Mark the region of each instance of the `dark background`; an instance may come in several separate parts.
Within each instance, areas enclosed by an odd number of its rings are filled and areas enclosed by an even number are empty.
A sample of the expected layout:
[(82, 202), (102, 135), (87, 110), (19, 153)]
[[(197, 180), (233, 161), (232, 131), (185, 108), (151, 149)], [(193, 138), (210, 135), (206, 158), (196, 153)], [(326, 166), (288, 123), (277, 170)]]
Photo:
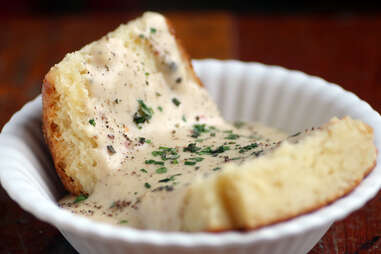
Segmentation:
[(252, 1), (228, 0), (193, 0), (189, 1), (173, 0), (94, 0), (66, 0), (62, 1), (42, 0), (21, 1), (2, 1), (0, 9), (0, 13), (4, 14), (16, 12), (39, 14), (45, 15), (50, 14), (76, 14), (81, 12), (96, 11), (132, 11), (153, 10), (157, 11), (200, 10), (226, 10), (238, 12), (265, 13), (288, 13), (292, 14), (299, 13), (335, 13), (340, 12), (373, 13), (381, 10), (381, 1), (372, 1), (368, 0), (360, 1), (331, 1), (327, 0), (317, 1), (291, 1), (269, 0)]
[[(372, 107), (381, 113), (381, 1), (360, 0), (354, 1), (290, 1), (268, 0), (255, 1), (225, 0), (67, 0), (56, 1), (51, 0), (0, 0), (0, 130), (10, 117), (26, 103), (40, 94), (41, 82), (45, 73), (67, 53), (78, 49), (132, 18), (147, 10), (164, 12), (173, 22), (179, 38), (183, 40), (186, 49), (193, 58), (239, 59), (245, 61), (256, 61), (272, 65), (278, 65), (312, 74), (341, 85), (369, 103)], [(57, 253), (73, 254), (77, 253), (55, 228), (38, 220), (23, 210), (9, 198), (4, 189), (0, 185), (0, 254), (44, 254)], [(365, 206), (344, 219), (335, 223), (309, 254), (381, 254), (381, 192)]]

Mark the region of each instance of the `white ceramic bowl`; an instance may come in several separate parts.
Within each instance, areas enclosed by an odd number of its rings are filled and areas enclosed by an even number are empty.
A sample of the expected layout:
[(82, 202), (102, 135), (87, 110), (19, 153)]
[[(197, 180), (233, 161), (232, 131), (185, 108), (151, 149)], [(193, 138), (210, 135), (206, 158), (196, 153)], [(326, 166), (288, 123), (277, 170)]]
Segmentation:
[[(139, 230), (100, 223), (73, 214), (57, 207), (57, 200), (63, 195), (64, 191), (56, 175), (41, 134), (41, 96), (24, 106), (4, 127), (0, 136), (0, 177), (1, 183), (12, 199), (27, 211), (44, 221), (56, 226), (69, 241), (81, 253), (219, 253), (247, 253), (296, 254), (308, 252), (324, 234), (333, 222), (346, 216), (363, 205), (378, 192), (381, 184), (381, 167), (377, 166), (353, 192), (328, 206), (313, 212), (288, 221), (247, 233), (231, 232), (217, 234), (209, 233), (168, 233), (146, 230)], [(257, 63), (245, 63), (234, 61), (203, 60), (194, 62), (196, 71), (219, 106), (225, 118), (229, 120), (259, 121), (285, 130), (291, 133), (312, 126), (317, 126), (327, 121), (333, 116), (343, 116), (348, 115), (364, 121), (374, 128), (376, 149), (381, 150), (381, 117), (369, 105), (350, 92), (316, 77), (312, 77), (297, 71), (290, 71), (280, 67), (268, 66)], [(380, 154), (376, 159), (380, 165)]]

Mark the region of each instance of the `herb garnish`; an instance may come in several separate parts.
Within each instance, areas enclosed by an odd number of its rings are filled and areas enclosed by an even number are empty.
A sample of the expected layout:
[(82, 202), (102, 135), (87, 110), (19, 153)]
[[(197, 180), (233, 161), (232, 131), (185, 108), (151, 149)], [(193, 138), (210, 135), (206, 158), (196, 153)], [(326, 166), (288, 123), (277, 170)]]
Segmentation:
[(167, 168), (165, 167), (161, 167), (157, 169), (156, 168), (156, 173), (161, 174), (166, 173), (167, 172)]
[(162, 110), (164, 109), (160, 106), (157, 107), (160, 112), (164, 111)]
[(149, 164), (160, 165), (164, 165), (164, 162), (160, 161), (156, 161), (151, 159), (149, 160), (145, 160), (145, 164)]
[(162, 179), (158, 181), (160, 183), (172, 181), (174, 181), (176, 176), (180, 176), (182, 174), (180, 173), (172, 175), (170, 177)]
[(234, 134), (233, 133), (229, 134), (226, 138), (225, 136), (225, 139), (234, 140), (240, 137), (238, 134)]
[(176, 98), (172, 98), (172, 102), (177, 106), (178, 106), (182, 103)]
[(216, 167), (216, 168), (211, 169), (214, 171), (216, 171), (222, 169), (220, 167)]
[(165, 161), (166, 160), (174, 160), (179, 158), (180, 156), (175, 148), (171, 148), (162, 146), (160, 148), (159, 146), (159, 151), (154, 151), (153, 150), (152, 155), (156, 157), (157, 156), (161, 156), (161, 159)]
[(198, 162), (194, 161), (186, 161), (185, 160), (184, 165), (194, 165)]
[(78, 195), (74, 201), (74, 203), (77, 203), (85, 200), (89, 197), (83, 194), (80, 194), (79, 197)]
[(152, 34), (156, 33), (157, 29), (152, 27), (151, 26), (150, 31)]
[(196, 138), (197, 138), (203, 133), (211, 132), (209, 131), (215, 128), (213, 127), (212, 126), (208, 128), (207, 126), (206, 128), (206, 124), (195, 124), (194, 123), (192, 132), (191, 137)]
[(184, 152), (189, 152), (193, 153), (198, 151), (202, 149), (201, 148), (196, 146), (196, 143), (191, 143), (189, 144), (188, 145), (188, 146), (184, 148), (183, 149)]
[(148, 189), (152, 187), (151, 186), (149, 183), (145, 182), (144, 186), (146, 186), (144, 187)]
[(185, 122), (187, 122), (187, 120), (185, 116), (186, 115), (182, 115), (182, 120)]
[(251, 144), (240, 148), (239, 153), (243, 153), (259, 146), (258, 145), (257, 143), (253, 143)]
[(119, 221), (119, 224), (127, 224), (128, 222), (128, 220), (123, 220)]
[(148, 173), (148, 171), (143, 168), (139, 170), (144, 173)]
[(138, 101), (139, 105), (137, 112), (134, 114), (133, 119), (136, 125), (147, 122), (152, 118), (153, 113), (154, 113), (152, 108), (147, 106), (143, 101), (139, 99)]
[(203, 149), (199, 152), (197, 153), (200, 155), (204, 154), (208, 154), (215, 155), (215, 156), (220, 153), (222, 153), (228, 150), (230, 150), (230, 148), (231, 147), (222, 145), (213, 150), (211, 147), (207, 147)]
[(96, 123), (94, 119), (90, 119), (89, 122), (91, 125), (95, 127), (96, 125)]

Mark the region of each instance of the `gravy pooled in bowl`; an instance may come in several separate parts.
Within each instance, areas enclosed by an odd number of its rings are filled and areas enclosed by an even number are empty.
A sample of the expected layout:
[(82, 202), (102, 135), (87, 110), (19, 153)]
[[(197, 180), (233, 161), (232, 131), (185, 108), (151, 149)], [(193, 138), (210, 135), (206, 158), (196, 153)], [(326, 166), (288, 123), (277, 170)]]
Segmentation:
[(172, 130), (149, 133), (144, 137), (135, 138), (128, 141), (128, 147), (126, 151), (125, 142), (118, 144), (110, 141), (116, 153), (122, 150), (126, 159), (118, 169), (112, 170), (96, 184), (94, 191), (86, 200), (80, 201), (82, 197), (69, 196), (60, 201), (61, 206), (70, 210), (75, 213), (84, 215), (101, 221), (105, 221), (115, 224), (123, 224), (138, 228), (151, 228), (165, 230), (181, 230), (178, 215), (182, 199), (185, 194), (188, 185), (198, 176), (207, 177), (213, 174), (218, 174), (224, 164), (229, 162), (239, 164), (247, 160), (258, 157), (278, 144), (278, 141), (285, 139), (286, 135), (280, 131), (257, 124), (250, 124), (238, 123), (234, 126), (229, 124), (217, 125), (211, 125), (207, 123), (199, 123), (195, 120), (182, 118), (178, 120), (184, 122), (181, 127), (171, 127)]

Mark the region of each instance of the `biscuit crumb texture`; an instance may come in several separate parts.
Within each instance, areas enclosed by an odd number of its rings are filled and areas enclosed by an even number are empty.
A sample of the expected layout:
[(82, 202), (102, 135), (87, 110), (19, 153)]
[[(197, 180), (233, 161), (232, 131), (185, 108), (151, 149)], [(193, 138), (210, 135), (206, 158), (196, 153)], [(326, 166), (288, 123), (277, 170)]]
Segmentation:
[(373, 132), (371, 128), (360, 121), (346, 117), (341, 120), (335, 118), (319, 130), (313, 132), (296, 144), (285, 142), (276, 150), (255, 160), (249, 161), (239, 167), (231, 164), (224, 168), (222, 173), (208, 179), (201, 179), (190, 187), (185, 198), (183, 210), (184, 214), (183, 229), (187, 231), (222, 231), (232, 229), (253, 229), (289, 219), (301, 214), (315, 210), (328, 204), (352, 191), (373, 168), (376, 160), (376, 149), (373, 143)]

